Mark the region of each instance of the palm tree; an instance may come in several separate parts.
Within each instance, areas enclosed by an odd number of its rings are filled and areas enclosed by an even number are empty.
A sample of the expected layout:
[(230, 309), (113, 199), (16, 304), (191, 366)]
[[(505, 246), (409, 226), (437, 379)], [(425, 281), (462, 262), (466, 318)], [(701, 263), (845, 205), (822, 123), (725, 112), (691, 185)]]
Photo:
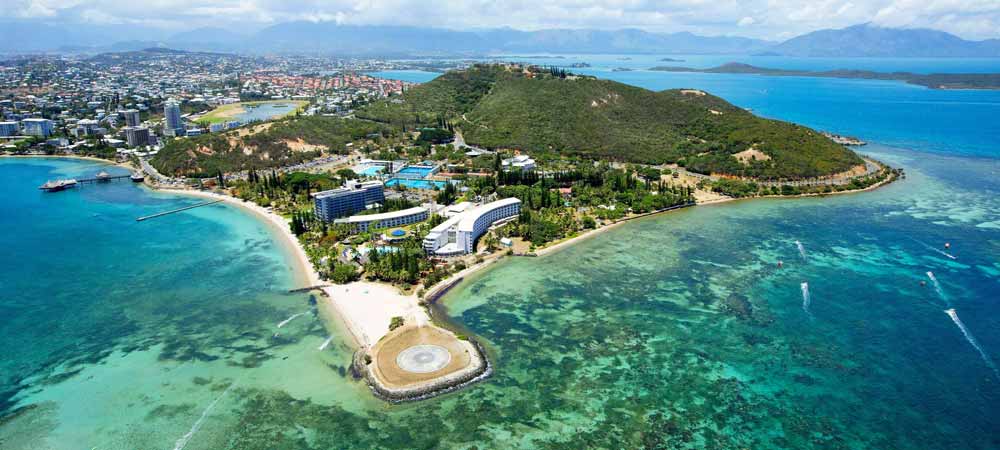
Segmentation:
[(495, 232), (491, 231), (483, 238), (483, 242), (487, 250), (492, 252), (499, 244), (499, 240), (496, 235)]

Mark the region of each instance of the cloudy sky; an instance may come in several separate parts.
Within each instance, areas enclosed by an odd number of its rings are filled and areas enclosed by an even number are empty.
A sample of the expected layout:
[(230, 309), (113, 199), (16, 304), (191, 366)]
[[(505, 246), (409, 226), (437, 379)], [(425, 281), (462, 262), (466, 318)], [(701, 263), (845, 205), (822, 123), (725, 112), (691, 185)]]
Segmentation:
[(331, 21), (349, 24), (380, 24), (430, 26), (459, 29), (467, 28), (510, 27), (529, 30), (543, 28), (637, 28), (657, 32), (689, 31), (709, 35), (735, 35), (772, 39), (781, 39), (823, 28), (837, 28), (866, 22), (895, 27), (923, 27), (948, 31), (968, 39), (1000, 38), (1000, 0), (506, 0), (130, 0), (0, 0), (6, 14), (20, 20), (40, 20), (53, 23), (127, 24), (149, 26), (171, 31), (181, 31), (204, 26), (217, 26), (235, 31), (256, 29), (275, 23), (296, 20)]

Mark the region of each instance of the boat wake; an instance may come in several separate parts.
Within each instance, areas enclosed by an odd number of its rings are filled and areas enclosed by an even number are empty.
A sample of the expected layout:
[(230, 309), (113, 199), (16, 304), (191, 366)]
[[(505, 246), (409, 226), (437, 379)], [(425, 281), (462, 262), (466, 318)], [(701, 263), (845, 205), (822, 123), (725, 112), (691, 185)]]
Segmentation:
[(953, 309), (949, 309), (944, 311), (952, 320), (954, 323), (960, 330), (966, 339), (980, 355), (984, 362), (993, 372), (998, 381), (1000, 381), (1000, 371), (992, 360), (981, 347), (976, 339), (966, 328), (964, 324), (957, 315), (956, 311)]
[(193, 425), (190, 430), (186, 434), (176, 441), (174, 450), (183, 450), (197, 432), (198, 432), (204, 421), (208, 416), (211, 411), (222, 398), (237, 384), (238, 380), (232, 383), (216, 398), (208, 405), (199, 418)]
[(807, 258), (806, 252), (804, 246), (800, 241), (796, 240), (795, 243), (801, 257), (804, 261), (808, 259)]
[(809, 308), (811, 303), (811, 301), (808, 283), (803, 281), (800, 285), (803, 299), (802, 308), (805, 312), (811, 319), (814, 318)]
[(949, 308), (951, 305), (950, 299), (946, 295), (943, 290), (935, 275), (930, 270), (925, 273), (932, 283), (936, 292), (939, 296), (945, 303)]
[(277, 328), (281, 328), (296, 318), (306, 314), (308, 312), (303, 312), (301, 313), (297, 313), (282, 321), (277, 324)]
[(910, 238), (915, 242), (928, 249), (948, 258), (952, 260), (957, 260), (957, 257), (949, 253), (934, 247), (922, 241), (916, 239)]
[(333, 336), (329, 336), (318, 348), (319, 351), (325, 350), (329, 345), (333, 339)]

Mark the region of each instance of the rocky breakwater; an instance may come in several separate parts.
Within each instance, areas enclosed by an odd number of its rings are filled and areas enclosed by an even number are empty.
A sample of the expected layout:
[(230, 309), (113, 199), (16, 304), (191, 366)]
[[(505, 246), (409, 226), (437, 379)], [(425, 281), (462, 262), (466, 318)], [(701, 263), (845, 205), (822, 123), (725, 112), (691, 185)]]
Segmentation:
[(492, 372), (492, 367), (481, 345), (477, 342), (430, 324), (412, 324), (403, 326), (391, 331), (368, 350), (362, 349), (355, 353), (353, 368), (355, 375), (365, 379), (376, 396), (392, 403), (421, 400), (452, 391), (487, 378)]

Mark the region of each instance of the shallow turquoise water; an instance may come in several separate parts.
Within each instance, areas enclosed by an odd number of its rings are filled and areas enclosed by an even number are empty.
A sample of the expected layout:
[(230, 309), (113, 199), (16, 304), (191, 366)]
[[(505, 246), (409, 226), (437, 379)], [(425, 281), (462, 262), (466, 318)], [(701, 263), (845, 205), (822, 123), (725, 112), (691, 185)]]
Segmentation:
[[(909, 179), (870, 193), (813, 199), (747, 201), (692, 209), (638, 221), (547, 257), (512, 259), (453, 290), (437, 313), (485, 340), (498, 369), (489, 381), (444, 397), (411, 405), (384, 406), (344, 373), (350, 351), (337, 336), (325, 351), (317, 350), (327, 335), (303, 296), (282, 294), (291, 283), (267, 231), (241, 213), (222, 207), (177, 216), (134, 234), (132, 216), (196, 200), (155, 197), (127, 183), (38, 197), (54, 207), (34, 214), (108, 220), (108, 224), (84, 228), (89, 240), (59, 240), (62, 248), (49, 250), (37, 241), (5, 242), (19, 262), (3, 261), (18, 277), (4, 276), (4, 291), (19, 294), (4, 300), (3, 346), (18, 351), (3, 361), (8, 409), (33, 404), (0, 425), (4, 448), (143, 448), (493, 448), (499, 443), (515, 448), (996, 448), (1000, 443), (995, 405), (1000, 396), (1000, 380), (943, 311), (950, 303), (989, 359), (1000, 358), (1000, 320), (996, 315), (1000, 278), (999, 161), (939, 156), (874, 147), (869, 153), (908, 169)], [(58, 163), (3, 161), (4, 181), (11, 171), (75, 173)], [(945, 296), (919, 282), (933, 271)], [(809, 282), (810, 304), (804, 310), (800, 282)], [(938, 252), (949, 241), (954, 261)], [(277, 323), (303, 312), (281, 329)], [(87, 254), (86, 265), (71, 258)], [(34, 185), (19, 191), (30, 198)]]
[[(317, 349), (329, 335), (305, 294), (287, 295), (287, 289), (300, 286), (287, 262), (286, 253), (262, 222), (230, 206), (214, 205), (139, 223), (135, 217), (204, 201), (194, 198), (155, 194), (128, 181), (86, 186), (57, 193), (42, 193), (36, 187), (49, 178), (93, 176), (102, 166), (91, 161), (0, 158), (0, 188), (6, 194), (0, 224), (6, 231), (0, 239), (0, 266), (5, 267), (0, 280), (0, 347), (5, 348), (0, 368), (0, 417), (18, 411), (17, 416), (0, 424), (0, 448), (173, 448), (226, 387), (280, 390), (327, 402), (346, 391), (332, 388), (344, 375), (351, 350), (338, 337), (323, 352)], [(219, 435), (218, 416), (208, 415), (188, 448), (210, 448)], [(226, 411), (236, 399), (231, 391), (216, 404), (214, 411)], [(347, 406), (367, 401), (367, 396), (352, 394)], [(279, 329), (277, 324), (298, 313), (304, 313)]]

